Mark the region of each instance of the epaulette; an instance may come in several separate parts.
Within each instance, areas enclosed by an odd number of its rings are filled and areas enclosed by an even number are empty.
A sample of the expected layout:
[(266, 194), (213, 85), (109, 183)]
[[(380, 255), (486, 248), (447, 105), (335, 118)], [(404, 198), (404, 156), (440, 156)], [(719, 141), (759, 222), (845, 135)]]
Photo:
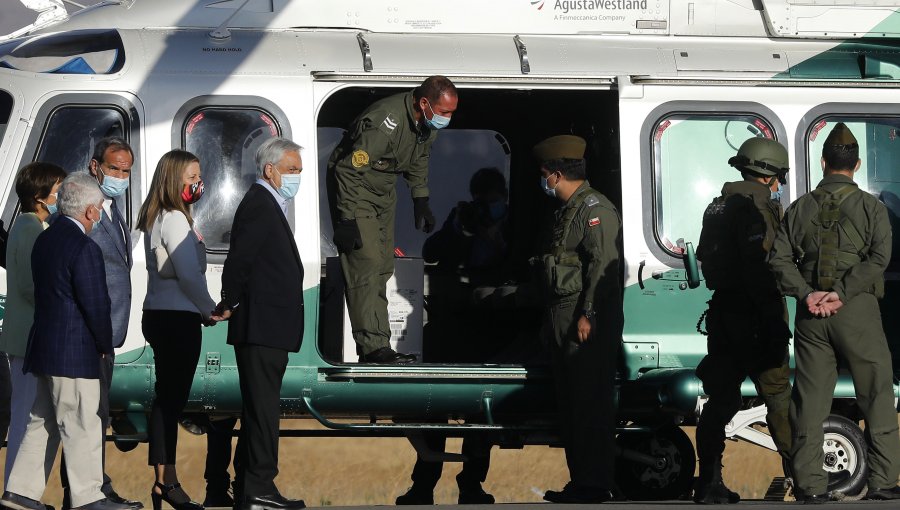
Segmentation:
[(584, 203), (589, 207), (595, 206), (595, 205), (599, 204), (599, 199), (593, 193), (585, 198)]

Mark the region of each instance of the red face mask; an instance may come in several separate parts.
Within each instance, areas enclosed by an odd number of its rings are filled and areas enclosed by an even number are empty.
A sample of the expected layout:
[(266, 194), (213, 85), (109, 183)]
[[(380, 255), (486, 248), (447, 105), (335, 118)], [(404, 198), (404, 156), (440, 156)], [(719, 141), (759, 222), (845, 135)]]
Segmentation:
[(181, 196), (184, 202), (189, 205), (198, 201), (202, 196), (204, 192), (204, 185), (202, 180), (201, 180), (193, 184), (185, 184)]

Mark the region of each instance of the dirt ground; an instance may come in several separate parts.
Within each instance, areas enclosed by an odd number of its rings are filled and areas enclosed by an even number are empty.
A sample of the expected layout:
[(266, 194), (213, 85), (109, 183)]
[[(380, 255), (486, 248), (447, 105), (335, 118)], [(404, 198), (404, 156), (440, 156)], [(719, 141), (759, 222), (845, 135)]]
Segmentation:
[[(309, 506), (345, 505), (388, 505), (411, 484), (409, 477), (415, 458), (414, 451), (405, 439), (283, 438), (280, 447), (280, 473), (276, 483), (286, 496), (303, 498)], [(500, 502), (538, 502), (546, 489), (560, 489), (568, 479), (563, 450), (531, 445), (521, 450), (493, 450), (491, 469), (484, 487)], [(726, 483), (745, 498), (762, 498), (773, 477), (780, 476), (780, 461), (776, 453), (742, 442), (728, 442), (724, 459)], [(149, 495), (153, 480), (152, 470), (146, 465), (147, 447), (144, 443), (131, 452), (122, 453), (109, 443), (107, 469), (119, 494), (142, 501), (150, 509)], [(177, 463), (180, 480), (192, 498), (203, 501), (205, 487), (203, 477), (206, 447), (205, 436), (194, 436), (181, 430)], [(457, 496), (455, 477), (460, 468), (460, 464), (447, 464), (441, 481), (435, 491), (435, 503), (454, 504)], [(43, 500), (60, 508), (61, 496), (58, 473), (55, 468)], [(293, 421), (284, 423), (285, 429), (315, 426), (307, 421)], [(450, 439), (447, 446), (451, 451), (460, 452), (460, 439)], [(693, 439), (693, 428), (687, 426), (686, 430)]]

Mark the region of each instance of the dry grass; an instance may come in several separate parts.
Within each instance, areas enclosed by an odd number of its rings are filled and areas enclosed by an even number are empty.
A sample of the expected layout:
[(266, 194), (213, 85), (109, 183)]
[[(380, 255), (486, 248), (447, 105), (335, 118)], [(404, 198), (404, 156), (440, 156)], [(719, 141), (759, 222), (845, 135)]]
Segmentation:
[[(283, 438), (281, 442), (279, 487), (286, 495), (303, 498), (311, 506), (338, 505), (368, 505), (391, 504), (410, 484), (409, 477), (415, 458), (414, 451), (407, 441), (401, 438), (367, 439)], [(539, 502), (544, 489), (561, 488), (568, 479), (563, 450), (533, 445), (522, 450), (493, 450), (491, 470), (484, 488), (502, 502)], [(761, 498), (773, 477), (781, 474), (778, 454), (744, 443), (728, 442), (724, 461), (726, 483), (747, 498)], [(146, 465), (147, 449), (145, 444), (128, 453), (122, 453), (109, 444), (108, 469), (118, 491), (127, 497), (139, 499), (149, 508), (149, 494), (153, 479), (151, 469)], [(178, 467), (181, 482), (190, 495), (202, 501), (204, 486), (205, 439), (182, 432), (180, 437)], [(457, 494), (454, 478), (460, 468), (460, 464), (446, 464), (442, 479), (435, 492), (435, 502), (446, 504), (455, 503)], [(58, 506), (61, 499), (57, 472), (53, 473), (44, 500)], [(306, 421), (285, 422), (286, 427), (311, 427), (316, 425)], [(461, 441), (452, 439), (447, 443), (451, 451), (459, 452)], [(693, 436), (693, 428), (686, 428), (689, 435)]]

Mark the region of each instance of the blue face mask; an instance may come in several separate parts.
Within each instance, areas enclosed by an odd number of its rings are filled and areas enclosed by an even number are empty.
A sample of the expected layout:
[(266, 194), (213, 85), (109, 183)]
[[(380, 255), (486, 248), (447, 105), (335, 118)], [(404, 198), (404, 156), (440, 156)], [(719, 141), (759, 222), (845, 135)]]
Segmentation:
[(548, 196), (552, 197), (556, 197), (556, 192), (555, 188), (550, 188), (548, 182), (549, 177), (541, 177), (541, 185), (543, 190)]
[(280, 174), (282, 183), (278, 190), (277, 190), (280, 195), (286, 199), (292, 199), (298, 192), (301, 179), (301, 174)]
[(428, 105), (429, 109), (433, 115), (431, 119), (425, 118), (425, 123), (431, 128), (439, 130), (445, 128), (449, 125), (451, 118), (447, 117), (436, 114), (432, 108), (429, 101)]
[[(50, 216), (54, 214), (58, 211), (58, 207), (57, 203), (51, 204), (49, 204), (45, 202), (38, 202), (45, 206)], [(58, 197), (57, 193), (53, 193), (49, 196), (53, 196)]]
[(783, 194), (783, 187), (781, 183), (779, 181), (777, 191), (771, 191), (771, 195), (770, 195), (772, 200), (780, 202)]
[(100, 222), (102, 218), (102, 209), (100, 209), (95, 206), (93, 206), (98, 212), (98, 216), (97, 220), (92, 220), (92, 230), (98, 228), (100, 224)]
[(492, 202), (488, 205), (488, 209), (491, 219), (495, 221), (501, 219), (506, 215), (508, 207), (504, 201), (495, 201), (497, 202)]
[(113, 198), (122, 195), (127, 189), (129, 185), (129, 180), (115, 177), (105, 174), (100, 166), (98, 165), (98, 169), (104, 177), (100, 187), (101, 191), (108, 197)]

